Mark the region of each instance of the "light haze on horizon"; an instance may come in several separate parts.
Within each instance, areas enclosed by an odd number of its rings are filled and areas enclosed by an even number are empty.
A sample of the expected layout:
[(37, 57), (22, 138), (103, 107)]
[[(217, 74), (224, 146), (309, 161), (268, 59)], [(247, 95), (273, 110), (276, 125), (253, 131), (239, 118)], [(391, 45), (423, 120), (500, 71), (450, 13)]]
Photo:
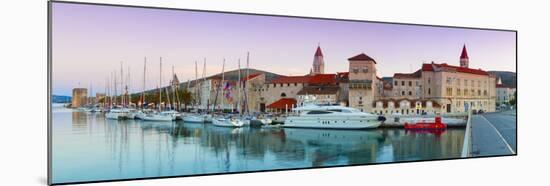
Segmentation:
[(206, 58), (206, 76), (221, 73), (222, 67), (222, 59), (226, 59), (225, 71), (237, 69), (237, 62), (240, 57), (242, 69), (246, 66), (246, 53), (250, 51), (250, 67), (283, 75), (303, 75), (309, 73), (316, 48), (320, 44), (324, 56), (325, 66), (325, 73), (331, 73), (348, 71), (348, 63), (347, 59), (361, 53), (365, 53), (376, 60), (379, 77), (393, 76), (394, 73), (408, 73), (419, 69), (422, 63), (446, 63), (458, 66), (462, 46), (466, 44), (470, 61), (470, 68), (516, 72), (516, 32), (403, 25), (295, 18), (171, 10), (58, 3), (52, 3), (52, 83), (53, 95), (72, 95), (72, 88), (93, 86), (93, 92), (104, 92), (106, 80), (114, 70), (120, 79), (120, 62), (123, 61), (125, 77), (130, 67), (130, 92), (141, 91), (143, 84), (143, 60), (147, 56), (147, 89), (156, 88), (159, 83), (159, 58), (163, 57), (163, 86), (168, 84), (173, 65), (181, 83), (195, 77), (195, 60), (199, 65), (198, 70), (199, 78), (202, 72), (203, 59)]

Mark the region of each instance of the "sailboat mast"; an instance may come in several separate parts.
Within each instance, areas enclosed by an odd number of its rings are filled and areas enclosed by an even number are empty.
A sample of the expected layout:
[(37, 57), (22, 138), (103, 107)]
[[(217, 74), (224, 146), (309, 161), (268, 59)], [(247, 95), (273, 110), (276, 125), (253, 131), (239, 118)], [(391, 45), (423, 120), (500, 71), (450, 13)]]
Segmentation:
[(121, 71), (120, 78), (120, 83), (121, 87), (120, 85), (121, 91), (120, 93), (121, 97), (121, 104), (124, 109), (125, 106), (124, 91), (123, 92), (124, 86), (123, 88), (124, 83), (123, 85), (124, 80), (123, 71), (123, 63), (121, 60), (120, 65), (121, 68), (120, 73)]
[[(205, 83), (206, 79), (205, 81), (206, 67), (206, 58), (204, 58), (203, 65), (202, 77), (201, 84), (201, 94), (203, 93), (202, 90), (202, 84)], [(207, 98), (205, 104), (204, 102), (205, 106), (204, 105), (203, 109), (208, 110), (209, 106), (208, 104), (208, 100)], [(202, 99), (201, 102), (202, 104)]]
[(246, 81), (244, 82), (245, 98), (245, 111), (248, 115), (249, 111), (248, 102), (248, 92), (249, 88), (247, 86), (246, 88), (247, 81), (248, 81), (250, 77), (248, 76), (250, 76), (249, 71), (250, 71), (249, 64), (249, 52), (247, 52), (247, 57), (246, 66), (247, 70), (246, 75)]
[(126, 92), (128, 97), (128, 107), (132, 106), (131, 105), (131, 87), (130, 89), (131, 83), (130, 68), (130, 66), (128, 66), (127, 81), (126, 86), (127, 88)]
[(176, 98), (175, 89), (174, 90), (175, 86), (175, 78), (174, 65), (172, 65), (172, 79), (171, 83), (172, 97), (173, 98), (171, 104), (172, 102), (171, 107), (171, 109), (175, 109), (174, 108), (176, 104), (175, 102)]
[(144, 102), (145, 104), (145, 97), (146, 81), (146, 57), (144, 57), (144, 64), (143, 79), (143, 86), (142, 97), (141, 104), (143, 110), (145, 107)]
[(198, 88), (199, 90), (198, 81), (198, 70), (197, 61), (195, 61), (195, 78), (194, 82), (195, 92), (195, 97), (193, 106), (196, 108), (197, 106), (198, 100), (200, 99), (199, 97), (199, 93)]
[(224, 92), (225, 87), (224, 80), (224, 74), (225, 62), (225, 58), (223, 59), (222, 68), (222, 77), (221, 84), (222, 88), (221, 99), (221, 108), (223, 114), (224, 102), (225, 95)]
[(237, 90), (238, 94), (237, 106), (237, 110), (239, 113), (239, 115), (242, 114), (241, 109), (241, 74), (240, 57), (238, 60), (238, 81), (237, 86), (238, 86)]
[(162, 97), (162, 93), (161, 89), (162, 85), (162, 57), (160, 57), (160, 61), (159, 74), (159, 88), (158, 86), (159, 94), (159, 113), (162, 109), (161, 108)]
[(114, 104), (116, 108), (117, 102), (117, 95), (118, 97), (117, 90), (117, 78), (116, 69), (114, 72)]

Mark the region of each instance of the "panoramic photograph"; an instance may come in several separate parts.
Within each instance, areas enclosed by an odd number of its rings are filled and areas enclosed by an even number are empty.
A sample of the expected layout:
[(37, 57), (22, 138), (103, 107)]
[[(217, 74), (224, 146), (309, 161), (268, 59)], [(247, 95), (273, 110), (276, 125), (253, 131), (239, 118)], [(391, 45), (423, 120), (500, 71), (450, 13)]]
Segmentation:
[(50, 56), (49, 181), (53, 184), (122, 180), (329, 167), (516, 155), (517, 117), (516, 31), (296, 17), (139, 7), (131, 7), (61, 2), (50, 2)]

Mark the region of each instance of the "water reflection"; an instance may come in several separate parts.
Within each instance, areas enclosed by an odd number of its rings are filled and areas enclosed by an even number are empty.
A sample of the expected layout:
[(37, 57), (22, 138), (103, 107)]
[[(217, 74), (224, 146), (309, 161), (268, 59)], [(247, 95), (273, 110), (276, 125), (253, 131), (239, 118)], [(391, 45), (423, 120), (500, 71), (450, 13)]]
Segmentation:
[(208, 125), (177, 122), (148, 122), (129, 120), (122, 121), (106, 120), (102, 115), (77, 112), (53, 112), (53, 170), (54, 182), (58, 183), (65, 182), (150, 177), (260, 170), (359, 164), (459, 157), (464, 131), (460, 129), (451, 129), (439, 132), (408, 131), (399, 129), (382, 129), (362, 131), (303, 129), (288, 128), (280, 129), (240, 128), (227, 128)]

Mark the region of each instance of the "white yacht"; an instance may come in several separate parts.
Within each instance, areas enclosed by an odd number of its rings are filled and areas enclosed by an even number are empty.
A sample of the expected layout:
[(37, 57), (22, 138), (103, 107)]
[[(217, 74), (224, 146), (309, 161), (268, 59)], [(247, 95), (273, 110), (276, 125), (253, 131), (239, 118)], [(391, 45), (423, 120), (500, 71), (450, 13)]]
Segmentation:
[(175, 120), (175, 116), (169, 113), (159, 112), (161, 113), (153, 113), (147, 114), (141, 118), (142, 120), (147, 121), (163, 121), (170, 122)]
[(167, 111), (162, 111), (161, 114), (170, 115), (175, 119), (173, 120), (181, 120), (183, 118), (181, 113), (178, 112), (173, 110), (169, 110)]
[(233, 117), (229, 117), (231, 118), (214, 118), (212, 119), (212, 123), (214, 126), (227, 127), (242, 127), (244, 124), (244, 122), (240, 119)]
[(308, 128), (335, 129), (365, 129), (376, 128), (381, 125), (383, 118), (380, 116), (362, 112), (356, 109), (342, 106), (324, 105), (306, 105), (306, 106), (295, 108), (294, 111), (300, 112), (300, 114), (296, 116), (288, 116), (285, 121), (283, 127)]
[(110, 111), (106, 113), (105, 116), (108, 119), (113, 119), (118, 120), (127, 119), (128, 117), (129, 111), (125, 109), (120, 109), (116, 108), (114, 109), (108, 110)]
[(126, 113), (127, 111), (127, 119), (136, 119), (136, 117), (138, 114), (138, 113), (135, 109), (129, 108), (122, 108), (121, 110), (125, 111)]
[(187, 116), (186, 114), (186, 116), (182, 118), (185, 123), (204, 123), (205, 121), (205, 117), (201, 115), (188, 114)]

